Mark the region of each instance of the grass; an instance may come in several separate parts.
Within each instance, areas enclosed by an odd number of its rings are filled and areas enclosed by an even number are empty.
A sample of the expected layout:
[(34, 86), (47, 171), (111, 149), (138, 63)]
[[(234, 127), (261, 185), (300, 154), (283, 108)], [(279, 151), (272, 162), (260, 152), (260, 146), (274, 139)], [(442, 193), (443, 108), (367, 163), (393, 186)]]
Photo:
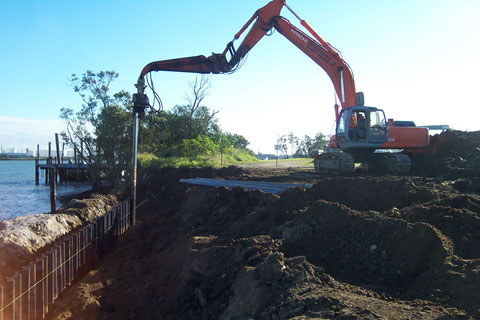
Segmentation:
[[(278, 162), (288, 163), (289, 162), (301, 162), (302, 165), (312, 165), (313, 167), (313, 159), (311, 158), (283, 158), (278, 160)], [(270, 159), (268, 160), (261, 160), (261, 162), (271, 163), (275, 163), (277, 160), (275, 159)]]
[(210, 156), (203, 156), (191, 161), (185, 157), (173, 157), (161, 158), (149, 153), (138, 154), (138, 162), (140, 166), (145, 168), (148, 167), (180, 167), (184, 166), (191, 167), (207, 167), (205, 166), (217, 167), (233, 165), (241, 163), (252, 163), (261, 161), (257, 159), (246, 150), (238, 149), (231, 149), (223, 154), (223, 157), (219, 152)]

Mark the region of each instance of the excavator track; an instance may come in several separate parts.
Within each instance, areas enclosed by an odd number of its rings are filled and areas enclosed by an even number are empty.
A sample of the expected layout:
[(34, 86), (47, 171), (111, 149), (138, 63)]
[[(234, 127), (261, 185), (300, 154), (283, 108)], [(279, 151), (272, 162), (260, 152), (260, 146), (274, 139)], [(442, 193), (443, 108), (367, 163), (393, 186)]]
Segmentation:
[(315, 172), (325, 174), (350, 174), (354, 172), (354, 161), (353, 157), (349, 154), (340, 152), (328, 152), (316, 156), (314, 160), (314, 164)]
[(389, 154), (386, 154), (385, 158), (386, 164), (386, 168), (388, 173), (399, 174), (407, 174), (410, 172), (411, 166), (411, 162), (409, 156), (405, 154), (393, 153)]
[(372, 173), (387, 174), (397, 174), (401, 175), (409, 173), (411, 168), (411, 162), (409, 156), (405, 154), (397, 153), (382, 153), (378, 154), (374, 154), (367, 160), (363, 159), (362, 163), (365, 162), (368, 164), (368, 171)]

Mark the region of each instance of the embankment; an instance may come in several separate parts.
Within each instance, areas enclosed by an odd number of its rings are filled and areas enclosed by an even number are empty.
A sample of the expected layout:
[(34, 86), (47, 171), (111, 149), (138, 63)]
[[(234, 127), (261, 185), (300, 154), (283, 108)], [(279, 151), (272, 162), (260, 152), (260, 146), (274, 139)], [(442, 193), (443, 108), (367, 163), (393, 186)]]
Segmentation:
[(110, 208), (118, 203), (117, 197), (113, 195), (105, 195), (93, 193), (89, 198), (83, 199), (72, 199), (65, 209), (58, 210), (57, 214), (37, 214), (18, 217), (13, 219), (0, 221), (0, 281), (12, 274), (22, 266), (33, 260), (48, 248), (50, 243), (88, 222), (92, 221), (106, 213)]

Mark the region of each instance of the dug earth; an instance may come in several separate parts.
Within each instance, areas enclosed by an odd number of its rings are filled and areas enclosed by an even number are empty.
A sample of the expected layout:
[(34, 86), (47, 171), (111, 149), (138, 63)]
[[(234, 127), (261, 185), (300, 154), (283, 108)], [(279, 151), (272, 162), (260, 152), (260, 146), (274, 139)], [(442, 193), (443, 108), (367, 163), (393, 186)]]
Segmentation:
[[(51, 319), (350, 319), (464, 319), (479, 318), (480, 244), (480, 199), (477, 195), (461, 193), (448, 184), (422, 178), (388, 177), (321, 178), (311, 189), (295, 188), (278, 195), (240, 189), (187, 189), (180, 204), (166, 189), (138, 210), (138, 222), (126, 235), (119, 239), (97, 268), (68, 290), (49, 315)], [(282, 172), (284, 178), (305, 174), (286, 169)], [(236, 178), (255, 178), (246, 171)]]
[[(221, 169), (166, 169), (143, 174), (140, 184), (140, 200), (151, 199), (138, 209), (138, 223), (123, 236), (119, 238), (95, 269), (65, 292), (49, 315), (50, 319), (356, 319), (480, 319), (480, 197), (477, 192), (480, 155), (478, 133), (472, 137), (450, 132), (443, 142), (458, 139), (469, 144), (474, 137), (478, 144), (461, 148), (460, 143), (452, 143), (455, 152), (437, 147), (433, 156), (419, 155), (413, 162), (414, 175), (408, 177), (359, 175), (348, 177), (320, 177), (307, 168), (254, 169), (227, 168)], [(195, 187), (178, 183), (179, 178), (208, 177), (314, 184), (312, 188), (292, 188), (278, 195), (242, 189)], [(424, 162), (435, 163), (429, 168)]]

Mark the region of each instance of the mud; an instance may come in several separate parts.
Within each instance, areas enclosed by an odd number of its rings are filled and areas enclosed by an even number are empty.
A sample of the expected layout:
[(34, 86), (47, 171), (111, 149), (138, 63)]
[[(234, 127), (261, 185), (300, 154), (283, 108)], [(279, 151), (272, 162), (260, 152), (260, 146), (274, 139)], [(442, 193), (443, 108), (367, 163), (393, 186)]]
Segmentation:
[[(348, 319), (475, 319), (480, 317), (480, 216), (480, 198), (476, 193), (460, 190), (452, 183), (436, 177), (372, 177), (368, 176), (324, 178), (307, 171), (290, 168), (267, 170), (230, 168), (222, 170), (171, 169), (142, 175), (142, 196), (152, 199), (138, 210), (138, 223), (118, 241), (99, 267), (69, 289), (50, 314), (51, 319)], [(239, 179), (315, 183), (311, 189), (295, 188), (278, 195), (240, 189), (190, 187), (177, 183), (178, 179), (197, 176)]]

